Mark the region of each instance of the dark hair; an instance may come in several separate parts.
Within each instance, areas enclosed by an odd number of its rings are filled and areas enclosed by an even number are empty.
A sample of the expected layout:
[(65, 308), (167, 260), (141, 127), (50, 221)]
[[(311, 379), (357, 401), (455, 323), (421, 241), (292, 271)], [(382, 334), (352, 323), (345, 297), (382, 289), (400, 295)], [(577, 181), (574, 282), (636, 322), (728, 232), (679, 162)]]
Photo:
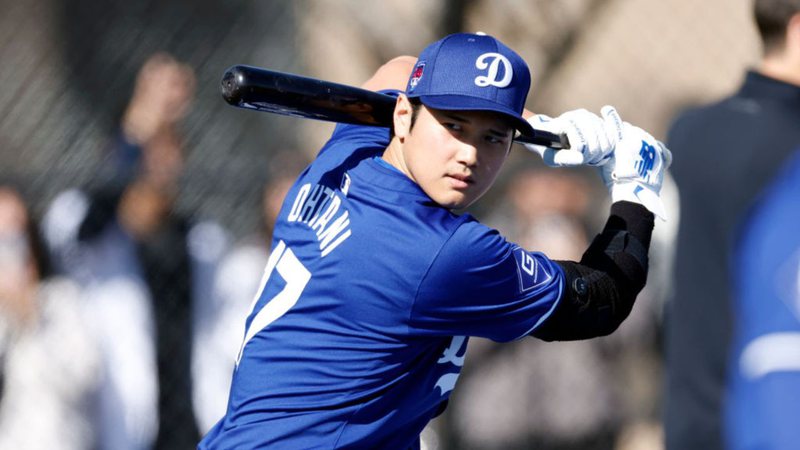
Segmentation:
[(800, 0), (754, 0), (754, 16), (764, 49), (765, 54), (781, 48), (785, 42), (786, 30), (791, 17), (800, 12)]
[[(419, 110), (422, 104), (418, 98), (408, 98), (411, 105), (412, 110), (411, 119), (411, 124), (410, 128), (413, 128), (414, 125), (418, 116)], [(390, 128), (390, 139), (395, 136), (395, 132), (393, 122)]]

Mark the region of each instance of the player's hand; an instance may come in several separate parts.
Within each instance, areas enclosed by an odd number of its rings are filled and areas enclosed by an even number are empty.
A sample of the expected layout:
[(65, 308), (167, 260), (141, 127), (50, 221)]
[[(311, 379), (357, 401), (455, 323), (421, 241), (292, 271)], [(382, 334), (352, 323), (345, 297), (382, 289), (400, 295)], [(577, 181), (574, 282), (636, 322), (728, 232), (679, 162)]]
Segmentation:
[(566, 150), (559, 150), (532, 144), (525, 144), (527, 149), (540, 155), (547, 166), (556, 167), (585, 165), (599, 166), (605, 164), (610, 158), (616, 143), (616, 130), (621, 120), (615, 109), (611, 106), (604, 106), (601, 111), (601, 117), (584, 109), (580, 109), (567, 112), (556, 118), (551, 118), (545, 115), (533, 115), (527, 121), (536, 129), (558, 134), (566, 134), (569, 140), (571, 148)]
[(196, 84), (194, 72), (191, 67), (178, 61), (167, 53), (156, 53), (147, 60), (138, 73), (133, 94), (122, 120), (122, 129), (128, 139), (139, 145), (145, 145), (164, 128), (172, 127), (185, 117), (189, 110)]
[(673, 161), (671, 153), (664, 144), (654, 138), (647, 132), (626, 122), (620, 121), (616, 127), (614, 140), (618, 141), (615, 149), (607, 164), (600, 168), (603, 180), (610, 190), (613, 202), (622, 201), (631, 201), (642, 205), (662, 220), (666, 220), (666, 214), (660, 194), (664, 173)]

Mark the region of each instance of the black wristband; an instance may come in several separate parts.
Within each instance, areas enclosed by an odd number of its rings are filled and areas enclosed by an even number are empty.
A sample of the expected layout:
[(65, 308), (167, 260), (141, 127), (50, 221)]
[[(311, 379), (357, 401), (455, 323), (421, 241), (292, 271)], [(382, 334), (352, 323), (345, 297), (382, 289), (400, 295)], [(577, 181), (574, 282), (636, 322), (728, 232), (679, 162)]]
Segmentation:
[(654, 215), (643, 206), (637, 203), (626, 201), (620, 201), (612, 204), (609, 217), (604, 230), (621, 230), (626, 231), (640, 242), (645, 249), (649, 248), (654, 221)]

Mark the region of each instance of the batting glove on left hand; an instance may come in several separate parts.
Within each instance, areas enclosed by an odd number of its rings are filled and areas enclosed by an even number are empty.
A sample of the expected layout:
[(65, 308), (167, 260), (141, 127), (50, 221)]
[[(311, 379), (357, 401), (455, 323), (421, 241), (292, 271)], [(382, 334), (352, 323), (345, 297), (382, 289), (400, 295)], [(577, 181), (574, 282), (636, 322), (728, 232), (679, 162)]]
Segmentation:
[(647, 132), (626, 122), (619, 122), (617, 129), (617, 144), (613, 154), (607, 164), (600, 168), (603, 180), (609, 188), (613, 202), (622, 201), (629, 201), (640, 204), (662, 220), (666, 220), (666, 213), (660, 195), (660, 191), (663, 181), (664, 173), (671, 164), (672, 160), (671, 152), (659, 141), (654, 138)]
[(584, 109), (580, 109), (567, 112), (556, 118), (551, 118), (545, 115), (534, 115), (527, 120), (536, 129), (558, 134), (566, 134), (570, 143), (570, 149), (558, 150), (534, 144), (524, 144), (527, 149), (540, 155), (547, 166), (556, 167), (585, 165), (599, 166), (604, 164), (609, 160), (616, 144), (616, 130), (621, 119), (613, 106), (605, 106), (601, 111), (602, 118)]

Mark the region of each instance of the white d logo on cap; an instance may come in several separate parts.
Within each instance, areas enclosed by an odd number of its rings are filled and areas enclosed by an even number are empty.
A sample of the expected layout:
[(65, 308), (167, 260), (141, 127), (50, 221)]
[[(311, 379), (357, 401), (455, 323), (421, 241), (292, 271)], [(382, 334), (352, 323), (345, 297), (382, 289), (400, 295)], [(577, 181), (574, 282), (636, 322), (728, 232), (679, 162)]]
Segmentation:
[[(513, 72), (510, 61), (504, 55), (494, 52), (481, 54), (476, 60), (475, 65), (478, 69), (483, 70), (488, 69), (487, 74), (476, 77), (474, 81), (477, 86), (482, 87), (493, 86), (503, 88), (507, 86), (511, 83)], [(498, 80), (499, 66), (502, 61), (504, 68), (504, 75), (502, 79)]]

